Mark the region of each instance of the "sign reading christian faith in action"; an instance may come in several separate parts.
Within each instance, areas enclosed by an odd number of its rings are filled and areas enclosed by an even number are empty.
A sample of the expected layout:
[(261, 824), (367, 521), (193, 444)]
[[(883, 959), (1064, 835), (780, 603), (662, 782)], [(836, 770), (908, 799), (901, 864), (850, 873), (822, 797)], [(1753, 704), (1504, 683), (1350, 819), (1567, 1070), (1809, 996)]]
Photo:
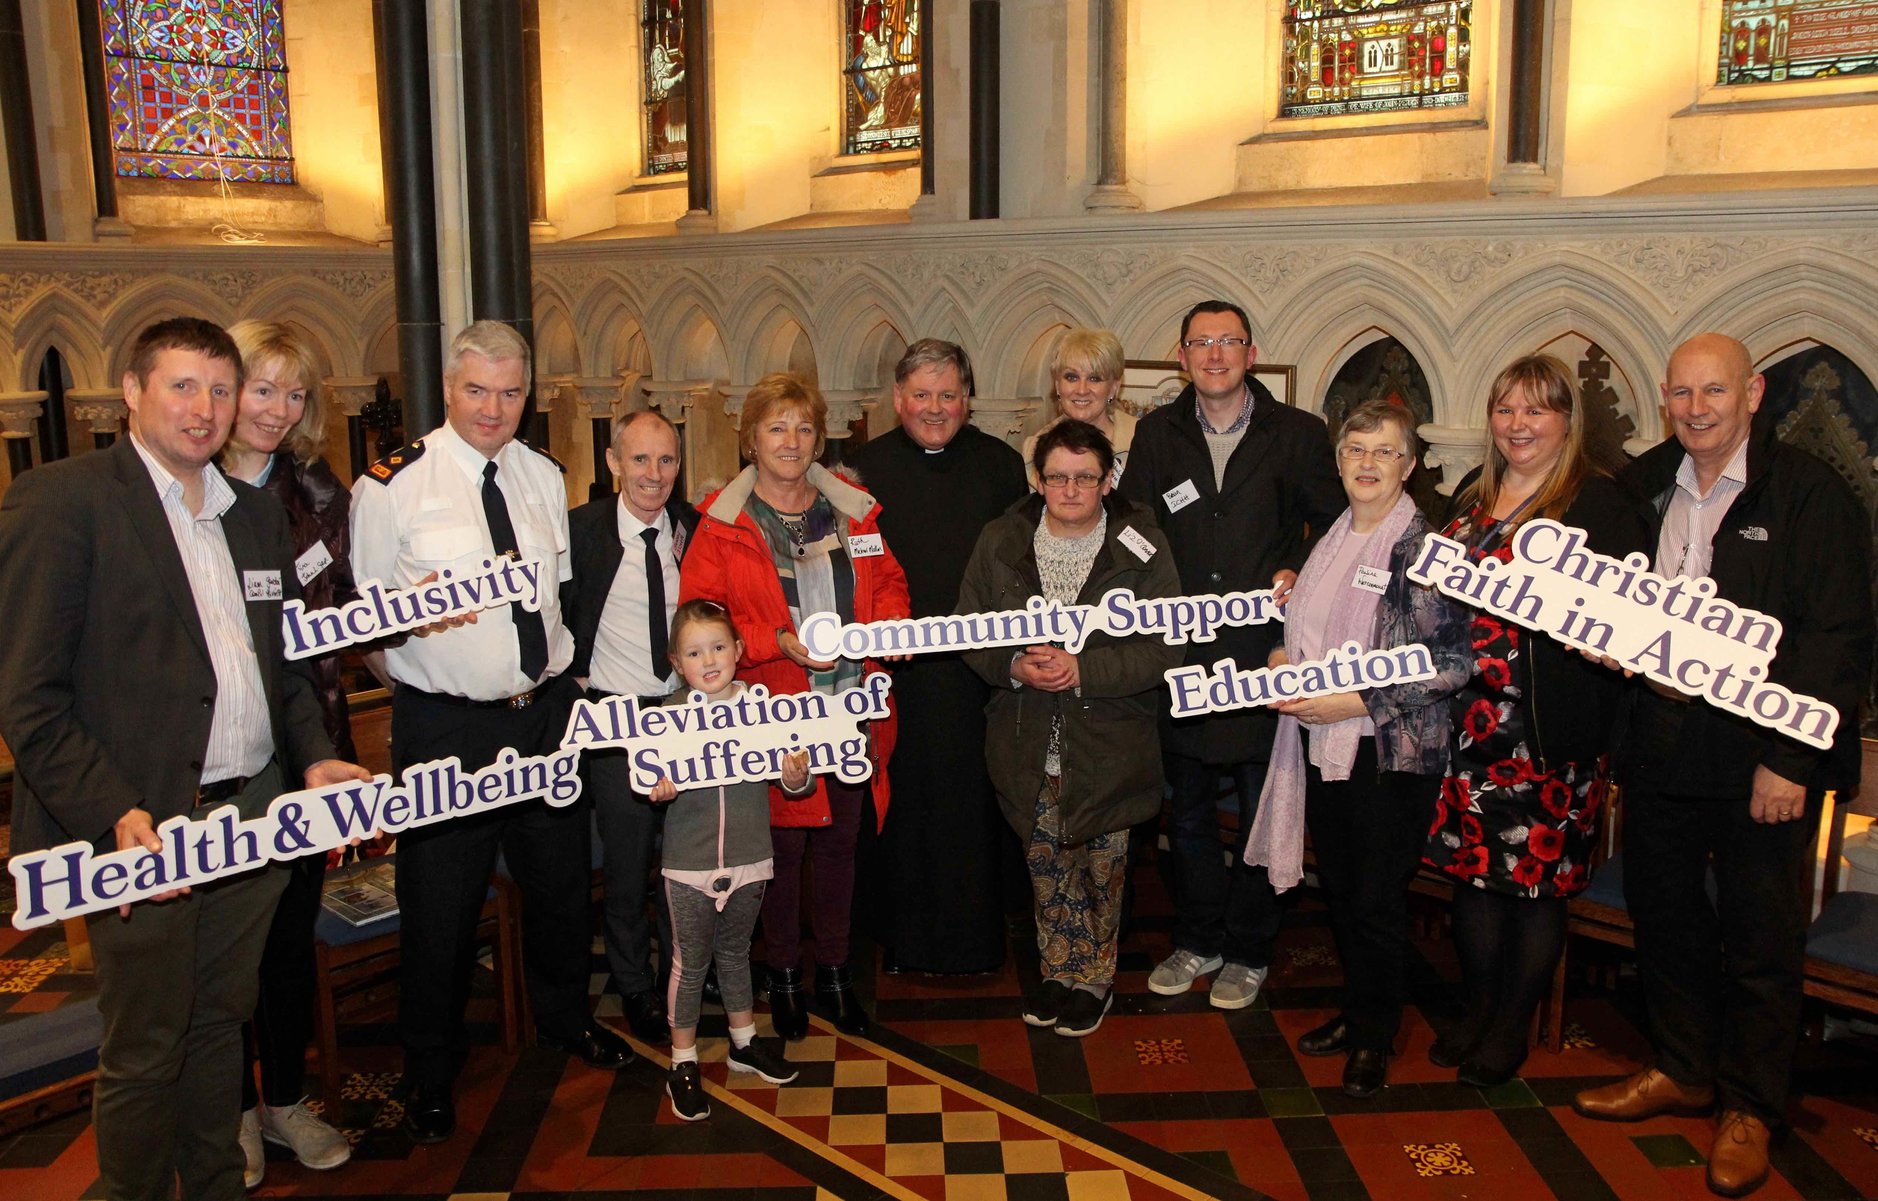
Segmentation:
[(1650, 570), (1648, 556), (1634, 552), (1621, 561), (1586, 548), (1586, 532), (1545, 518), (1525, 522), (1509, 542), (1513, 560), (1471, 562), (1462, 543), (1431, 534), (1419, 559), (1407, 569), (1408, 577), (1528, 628), (1543, 632), (1574, 648), (1607, 657), (1648, 678), (1821, 749), (1830, 748), (1841, 715), (1819, 699), (1794, 693), (1767, 677), (1783, 628), (1777, 619), (1718, 597), (1710, 578), (1664, 577)]
[(360, 582), (358, 599), (344, 606), (307, 611), (302, 600), (287, 600), (283, 605), (282, 620), (286, 658), (302, 659), (440, 622), (449, 618), (505, 604), (520, 603), (528, 611), (538, 611), (541, 604), (540, 584), (543, 567), (541, 560), (486, 556), (470, 571), (444, 567), (434, 578), (403, 589), (387, 589), (376, 579)]
[(873, 769), (862, 722), (886, 717), (891, 677), (874, 672), (859, 686), (836, 693), (771, 696), (759, 685), (726, 702), (705, 702), (697, 692), (681, 706), (640, 708), (632, 697), (578, 702), (562, 745), (551, 754), (525, 757), (504, 749), (492, 765), (471, 773), (454, 757), (412, 765), (397, 784), (388, 776), (283, 794), (260, 816), (243, 820), (235, 805), (224, 805), (198, 820), (175, 816), (156, 827), (161, 850), (139, 848), (101, 853), (84, 841), (13, 857), (9, 865), (18, 898), (12, 924), (22, 930), (114, 907), (383, 834), (396, 833), (538, 799), (558, 808), (569, 805), (582, 793), (578, 757), (586, 748), (625, 747), (631, 760), (634, 786), (646, 792), (664, 776), (683, 788), (780, 777), (782, 754), (806, 750), (812, 774), (832, 773), (850, 784), (866, 779)]

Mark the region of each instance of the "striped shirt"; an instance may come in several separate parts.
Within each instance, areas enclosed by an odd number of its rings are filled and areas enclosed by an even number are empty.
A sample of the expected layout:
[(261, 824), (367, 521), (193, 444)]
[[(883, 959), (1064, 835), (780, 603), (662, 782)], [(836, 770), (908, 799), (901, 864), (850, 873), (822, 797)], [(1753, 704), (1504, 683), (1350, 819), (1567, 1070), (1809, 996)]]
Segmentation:
[(183, 484), (168, 473), (132, 434), (132, 442), (155, 484), (191, 587), (217, 683), (209, 742), (203, 758), (202, 784), (258, 774), (273, 755), (273, 736), (263, 683), (247, 615), (240, 574), (233, 561), (220, 518), (235, 503), (235, 493), (219, 469), (203, 468), (203, 504), (200, 512), (192, 515), (185, 505)]

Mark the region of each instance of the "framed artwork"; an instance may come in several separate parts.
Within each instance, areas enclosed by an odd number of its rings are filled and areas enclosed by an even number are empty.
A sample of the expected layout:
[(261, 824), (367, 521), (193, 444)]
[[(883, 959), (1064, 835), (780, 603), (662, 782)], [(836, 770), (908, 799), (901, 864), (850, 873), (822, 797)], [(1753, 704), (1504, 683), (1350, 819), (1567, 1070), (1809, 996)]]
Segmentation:
[[(1125, 360), (1121, 401), (1132, 413), (1142, 415), (1173, 400), (1189, 382), (1178, 362), (1171, 360)], [(1263, 385), (1282, 403), (1295, 404), (1295, 365), (1256, 363), (1248, 374)]]

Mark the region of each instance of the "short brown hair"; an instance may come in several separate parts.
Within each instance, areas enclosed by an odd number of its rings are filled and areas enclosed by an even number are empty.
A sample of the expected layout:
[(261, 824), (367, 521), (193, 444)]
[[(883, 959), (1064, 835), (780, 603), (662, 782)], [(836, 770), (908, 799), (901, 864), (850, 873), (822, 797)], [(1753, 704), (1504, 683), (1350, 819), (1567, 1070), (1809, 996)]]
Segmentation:
[(744, 459), (754, 461), (755, 439), (757, 429), (779, 412), (797, 412), (809, 419), (816, 429), (816, 441), (813, 457), (819, 460), (825, 448), (827, 432), (827, 408), (825, 400), (817, 388), (802, 377), (793, 373), (777, 372), (762, 377), (746, 395), (740, 421), (739, 448)]
[(245, 379), (240, 351), (225, 329), (211, 321), (194, 317), (176, 317), (152, 324), (141, 331), (132, 345), (126, 371), (136, 377), (140, 387), (147, 387), (150, 373), (158, 356), (164, 351), (173, 349), (199, 353), (231, 363), (235, 369), (237, 394)]
[(278, 364), (298, 380), (305, 393), (305, 405), (300, 418), (284, 437), (283, 444), (294, 459), (305, 465), (320, 457), (324, 444), (326, 412), (319, 386), (324, 375), (312, 345), (287, 326), (272, 322), (244, 320), (230, 327), (227, 332), (240, 352), (244, 380), (260, 375)]
[(1384, 398), (1377, 398), (1362, 403), (1347, 414), (1339, 429), (1336, 446), (1340, 449), (1345, 437), (1351, 433), (1373, 433), (1386, 424), (1394, 424), (1402, 433), (1405, 449), (1412, 460), (1419, 460), (1421, 446), (1414, 415), (1407, 407)]
[(936, 338), (922, 338), (909, 346), (894, 367), (894, 380), (896, 385), (903, 383), (910, 374), (926, 367), (948, 365), (955, 367), (960, 375), (962, 392), (967, 399), (973, 398), (975, 385), (972, 366), (966, 351), (958, 344)]

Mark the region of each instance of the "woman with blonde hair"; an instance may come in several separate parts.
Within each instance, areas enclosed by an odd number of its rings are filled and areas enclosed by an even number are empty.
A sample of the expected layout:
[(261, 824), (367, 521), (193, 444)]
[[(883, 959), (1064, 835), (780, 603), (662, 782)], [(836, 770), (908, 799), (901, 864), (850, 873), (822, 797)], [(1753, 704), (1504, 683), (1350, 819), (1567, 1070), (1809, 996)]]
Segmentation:
[(1021, 449), (1031, 490), (1040, 490), (1033, 458), (1039, 436), (1064, 420), (1081, 420), (1098, 428), (1113, 450), (1113, 466), (1109, 481), (1112, 486), (1122, 474), (1136, 425), (1136, 417), (1120, 403), (1125, 354), (1117, 336), (1106, 329), (1078, 328), (1067, 332), (1053, 351), (1050, 370), (1057, 416), (1026, 439)]

